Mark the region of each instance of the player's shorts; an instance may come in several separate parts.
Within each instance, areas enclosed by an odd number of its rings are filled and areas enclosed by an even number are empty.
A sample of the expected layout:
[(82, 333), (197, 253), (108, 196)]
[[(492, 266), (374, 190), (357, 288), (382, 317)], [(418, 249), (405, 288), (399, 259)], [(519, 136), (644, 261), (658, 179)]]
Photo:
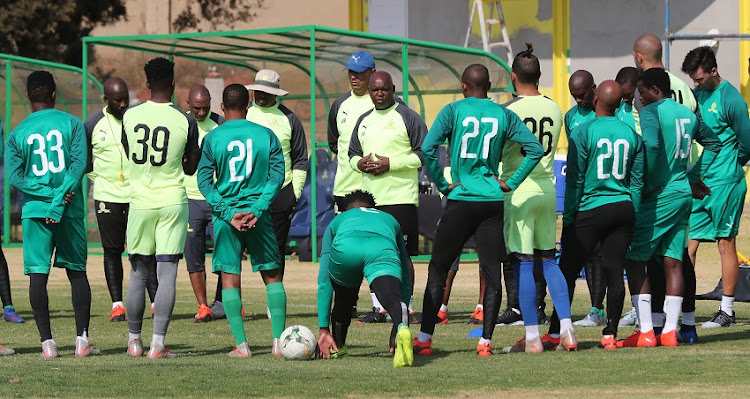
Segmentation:
[(127, 242), (129, 255), (143, 255), (170, 256), (172, 260), (179, 259), (183, 256), (188, 219), (188, 203), (154, 209), (130, 209), (128, 219)]
[(689, 239), (701, 241), (714, 241), (718, 238), (725, 238), (737, 236), (747, 188), (745, 179), (741, 179), (738, 183), (713, 186), (711, 195), (706, 197), (702, 200), (693, 199), (692, 212), (690, 219), (690, 229), (688, 235)]
[(399, 204), (395, 205), (387, 205), (377, 206), (374, 208), (387, 213), (394, 217), (399, 224), (404, 237), (406, 250), (408, 255), (413, 256), (418, 255), (418, 241), (419, 237), (418, 214), (416, 205), (412, 204)]
[(637, 212), (636, 222), (632, 241), (629, 247), (626, 257), (633, 260), (646, 262), (654, 255), (670, 257), (677, 260), (682, 261), (690, 213), (692, 206), (692, 198), (690, 194), (681, 196), (677, 194), (672, 198), (662, 198), (642, 201)]
[(397, 249), (388, 240), (370, 236), (364, 236), (360, 239), (356, 237), (348, 236), (337, 239), (334, 237), (331, 247), (329, 267), (329, 273), (332, 281), (343, 286), (352, 288), (360, 285), (363, 277), (367, 278), (369, 285), (376, 278), (386, 275), (393, 276), (401, 280), (402, 271), (400, 257)]
[(230, 223), (214, 217), (214, 248), (212, 262), (212, 269), (214, 273), (225, 272), (225, 273), (241, 275), (242, 263), (241, 259), (244, 251), (246, 250), (251, 262), (253, 272), (276, 269), (281, 267), (281, 262), (279, 250), (274, 233), (270, 212), (264, 212), (254, 227), (245, 232), (237, 231)]
[(205, 271), (206, 236), (210, 234), (207, 230), (212, 230), (212, 211), (210, 205), (204, 200), (198, 200), (188, 199), (188, 205), (189, 213), (187, 231), (184, 254), (188, 273), (202, 272)]
[(24, 263), (24, 274), (28, 275), (32, 273), (49, 274), (51, 269), (51, 265), (53, 250), (55, 255), (54, 266), (75, 271), (86, 271), (87, 249), (87, 239), (84, 219), (63, 217), (58, 224), (46, 224), (45, 218), (34, 218), (22, 219), (24, 243), (23, 259)]
[(504, 208), (505, 215), (504, 224), (507, 250), (509, 254), (513, 253), (531, 255), (537, 250), (554, 250), (556, 246), (556, 193), (552, 191), (520, 191), (520, 192), (505, 193)]

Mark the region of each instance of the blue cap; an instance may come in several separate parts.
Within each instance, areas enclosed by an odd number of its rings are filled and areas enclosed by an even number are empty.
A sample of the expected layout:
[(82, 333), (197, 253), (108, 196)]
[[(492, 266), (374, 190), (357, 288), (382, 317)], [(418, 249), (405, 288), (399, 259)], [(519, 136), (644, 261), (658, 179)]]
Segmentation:
[(369, 68), (375, 68), (375, 63), (374, 59), (371, 54), (365, 51), (358, 51), (350, 56), (346, 66), (344, 70), (351, 70), (360, 73), (364, 71)]

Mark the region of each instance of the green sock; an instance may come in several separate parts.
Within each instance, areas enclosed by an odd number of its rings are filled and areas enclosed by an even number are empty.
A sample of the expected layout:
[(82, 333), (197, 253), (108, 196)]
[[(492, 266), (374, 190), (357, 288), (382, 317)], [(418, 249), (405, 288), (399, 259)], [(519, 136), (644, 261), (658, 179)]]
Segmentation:
[(273, 336), (275, 338), (280, 338), (281, 334), (285, 328), (287, 299), (282, 281), (276, 283), (271, 283), (266, 286), (268, 307), (271, 315), (271, 320)]
[(5, 308), (3, 309), (14, 309), (14, 306), (12, 305), (8, 305), (3, 307)]
[(229, 289), (223, 289), (222, 292), (223, 302), (226, 315), (229, 325), (237, 345), (239, 345), (246, 341), (246, 338), (241, 311), (242, 306), (240, 296), (240, 292), (238, 288), (231, 288)]

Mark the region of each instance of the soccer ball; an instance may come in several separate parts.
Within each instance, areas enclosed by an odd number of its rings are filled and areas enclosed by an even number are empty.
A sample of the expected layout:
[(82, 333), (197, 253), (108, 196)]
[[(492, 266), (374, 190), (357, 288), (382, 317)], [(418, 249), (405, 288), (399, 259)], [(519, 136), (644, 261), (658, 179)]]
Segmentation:
[(314, 358), (317, 341), (313, 333), (307, 327), (299, 325), (293, 325), (284, 330), (280, 336), (281, 348), (281, 353), (284, 358), (288, 360), (306, 360)]

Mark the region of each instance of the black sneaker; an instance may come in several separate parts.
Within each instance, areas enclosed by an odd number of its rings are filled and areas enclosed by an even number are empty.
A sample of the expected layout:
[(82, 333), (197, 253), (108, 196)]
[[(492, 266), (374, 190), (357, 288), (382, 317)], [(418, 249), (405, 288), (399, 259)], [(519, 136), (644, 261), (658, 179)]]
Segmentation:
[(500, 326), (504, 326), (523, 325), (523, 320), (520, 311), (516, 309), (512, 308), (506, 308), (503, 313), (496, 319), (496, 325)]
[(538, 324), (541, 325), (545, 325), (547, 320), (547, 317), (543, 308), (542, 307), (538, 307), (537, 310)]
[(374, 323), (385, 323), (387, 320), (385, 312), (380, 312), (373, 308), (373, 311), (361, 319), (356, 321), (355, 324)]
[(722, 310), (720, 310), (713, 314), (711, 319), (709, 321), (702, 324), (702, 328), (711, 328), (728, 327), (735, 324), (735, 315), (730, 316)]

